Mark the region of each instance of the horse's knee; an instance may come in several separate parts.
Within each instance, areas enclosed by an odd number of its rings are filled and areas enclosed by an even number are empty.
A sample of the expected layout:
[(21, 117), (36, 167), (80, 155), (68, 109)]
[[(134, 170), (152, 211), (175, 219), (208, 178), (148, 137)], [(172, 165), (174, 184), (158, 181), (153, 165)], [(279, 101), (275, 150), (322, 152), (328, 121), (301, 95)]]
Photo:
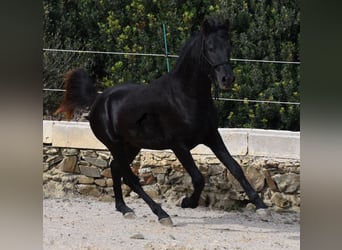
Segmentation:
[(123, 181), (125, 184), (130, 186), (131, 185), (139, 185), (140, 183), (140, 181), (139, 177), (135, 176), (137, 175), (131, 174), (133, 175), (125, 176), (123, 177)]
[(113, 161), (110, 163), (110, 167), (112, 176), (121, 176), (120, 167), (118, 163), (119, 162)]

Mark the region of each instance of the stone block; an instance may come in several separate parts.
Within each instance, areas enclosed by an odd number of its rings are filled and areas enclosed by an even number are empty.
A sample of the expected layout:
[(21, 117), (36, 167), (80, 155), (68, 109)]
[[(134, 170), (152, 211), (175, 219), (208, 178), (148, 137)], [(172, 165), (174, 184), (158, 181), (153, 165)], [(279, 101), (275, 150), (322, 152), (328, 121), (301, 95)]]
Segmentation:
[(153, 199), (157, 199), (161, 198), (161, 193), (159, 188), (158, 185), (146, 185), (144, 186), (143, 187), (144, 191)]
[(262, 190), (264, 188), (265, 182), (265, 178), (264, 174), (261, 169), (259, 169), (253, 166), (250, 166), (246, 168), (246, 177), (249, 182), (252, 186), (257, 192)]
[(44, 122), (43, 120), (43, 143), (50, 144), (52, 143), (52, 128), (54, 123), (53, 121), (49, 121), (45, 120)]
[(63, 157), (59, 155), (55, 155), (51, 156), (48, 156), (46, 160), (45, 159), (45, 163), (47, 163), (49, 168), (54, 165), (62, 161), (63, 159)]
[(292, 193), (296, 192), (299, 188), (300, 184), (300, 175), (298, 174), (291, 173), (288, 173), (284, 174), (277, 174), (272, 177), (272, 178), (275, 182), (280, 192), (288, 193)]
[(78, 183), (81, 184), (93, 184), (94, 182), (94, 178), (81, 175), (78, 179)]
[(166, 178), (165, 174), (157, 174), (155, 175), (156, 181), (157, 183), (161, 185), (165, 184), (165, 180)]
[(151, 172), (154, 174), (152, 175), (165, 174), (168, 172), (168, 168), (166, 167), (164, 167), (160, 166), (162, 167), (157, 167), (151, 168)]
[(249, 129), (238, 129), (220, 128), (219, 131), (224, 142), (227, 148), (231, 155), (246, 155), (248, 152), (248, 135)]
[(106, 185), (109, 187), (113, 187), (113, 182), (112, 178), (108, 178), (106, 181)]
[(106, 193), (111, 196), (114, 196), (114, 192), (112, 187), (106, 187), (108, 188), (104, 188), (105, 193)]
[(211, 176), (216, 175), (222, 175), (225, 169), (222, 165), (211, 165), (208, 167), (207, 174), (207, 175)]
[(104, 169), (101, 173), (101, 175), (108, 178), (112, 178), (111, 171), (111, 169), (109, 168)]
[(99, 158), (87, 157), (83, 157), (84, 160), (95, 166), (102, 168), (104, 168), (108, 167), (108, 165), (107, 161)]
[(211, 150), (209, 149), (211, 148), (209, 148), (204, 145), (201, 144), (197, 146), (191, 150), (191, 154), (196, 155), (211, 155), (213, 154)]
[(43, 163), (43, 172), (45, 172), (49, 170), (49, 164), (47, 163)]
[(217, 194), (216, 201), (212, 206), (216, 208), (226, 210), (226, 211), (229, 210), (233, 209), (236, 202), (233, 198), (232, 200), (231, 197), (227, 197), (225, 194), (221, 195), (222, 194)]
[(62, 161), (57, 167), (64, 172), (74, 173), (76, 168), (77, 158), (77, 156), (70, 156), (68, 157), (64, 157), (64, 159)]
[[(221, 128), (220, 127), (219, 132), (225, 144), (226, 148), (227, 148), (231, 155), (246, 155), (248, 151), (248, 146), (247, 142), (248, 132), (250, 130), (239, 129), (235, 129)], [(198, 146), (191, 150), (191, 153), (195, 155), (197, 154), (200, 155), (213, 155), (213, 153), (210, 148), (207, 147), (203, 145), (198, 145)]]
[(206, 163), (209, 165), (217, 165), (221, 163), (217, 157), (213, 156), (209, 157), (206, 157)]
[(96, 185), (89, 185), (83, 184), (80, 184), (76, 185), (76, 188), (79, 193), (83, 195), (87, 195), (95, 197), (99, 197), (101, 194), (101, 192), (97, 189)]
[(95, 182), (95, 184), (99, 186), (104, 187), (106, 186), (106, 180), (104, 179), (96, 179)]
[(94, 150), (80, 150), (80, 154), (83, 159), (86, 157), (98, 158), (96, 157), (98, 156)]
[(109, 160), (111, 156), (110, 152), (102, 151), (98, 151), (97, 153), (100, 158), (104, 160)]
[(214, 191), (221, 193), (219, 192), (224, 192), (231, 189), (232, 185), (227, 181), (223, 180), (219, 180), (217, 183), (215, 188), (217, 189)]
[(284, 208), (288, 208), (291, 204), (281, 193), (277, 192), (276, 192), (272, 195), (271, 199), (272, 203), (276, 205), (277, 207)]
[(61, 177), (61, 181), (63, 184), (70, 183), (76, 183), (76, 180), (77, 182), (79, 176), (77, 175), (70, 174), (66, 174)]
[(281, 131), (270, 131), (254, 130), (249, 134), (248, 141), (248, 154), (255, 156), (264, 156), (278, 158), (283, 158), (300, 159), (300, 139), (299, 132)]
[(267, 169), (263, 169), (263, 171), (267, 185), (272, 191), (279, 191), (277, 186), (271, 177), (270, 174)]
[(107, 149), (95, 136), (91, 130), (88, 122), (72, 122), (60, 121), (53, 124), (52, 129), (52, 145), (57, 147), (76, 148), (84, 148), (99, 149), (104, 150), (102, 149)]
[(45, 153), (48, 155), (55, 155), (59, 153), (59, 149), (55, 148), (48, 148)]
[(102, 195), (99, 199), (99, 201), (104, 202), (113, 202), (114, 200), (112, 196), (108, 194), (106, 194)]
[(151, 173), (147, 174), (140, 175), (140, 179), (142, 180), (141, 183), (143, 185), (150, 185), (156, 183), (157, 181), (156, 177)]
[(87, 166), (80, 165), (79, 167), (80, 169), (81, 174), (82, 174), (89, 177), (94, 177), (96, 178), (101, 177), (100, 171), (96, 168), (95, 167)]
[(62, 150), (62, 154), (65, 156), (77, 156), (79, 154), (79, 150), (77, 149), (69, 148), (71, 149), (64, 149)]

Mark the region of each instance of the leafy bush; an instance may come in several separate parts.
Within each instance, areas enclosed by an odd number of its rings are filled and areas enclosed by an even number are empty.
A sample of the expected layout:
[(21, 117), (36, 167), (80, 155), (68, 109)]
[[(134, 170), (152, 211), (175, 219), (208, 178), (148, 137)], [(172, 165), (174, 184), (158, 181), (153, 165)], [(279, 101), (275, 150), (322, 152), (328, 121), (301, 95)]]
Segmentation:
[[(171, 0), (167, 1), (149, 0), (114, 1), (106, 0), (93, 1), (89, 0), (43, 0), (44, 12), (44, 47), (49, 48), (148, 53), (164, 54), (164, 46), (162, 24), (166, 24), (169, 53), (176, 54), (188, 38), (199, 29), (200, 24), (206, 15), (219, 15), (230, 18), (233, 49), (231, 58), (240, 58), (272, 60), (299, 61), (300, 12), (297, 0), (264, 1), (188, 0)], [(65, 71), (75, 67), (83, 67), (88, 70), (101, 89), (125, 82), (138, 82), (144, 85), (166, 72), (164, 57), (133, 56), (128, 55), (78, 54), (44, 51), (44, 77), (43, 87), (48, 88), (62, 88), (62, 75)], [(232, 61), (236, 78), (235, 86), (229, 93), (220, 93), (220, 97), (241, 99), (292, 102), (300, 102), (299, 85), (300, 77), (298, 64), (281, 64)], [(221, 127), (245, 127), (294, 130), (300, 130), (299, 113), (299, 105), (225, 101), (216, 101), (219, 113)], [(60, 99), (61, 93), (44, 92), (44, 113), (51, 113)], [(176, 58), (170, 58), (171, 68)]]

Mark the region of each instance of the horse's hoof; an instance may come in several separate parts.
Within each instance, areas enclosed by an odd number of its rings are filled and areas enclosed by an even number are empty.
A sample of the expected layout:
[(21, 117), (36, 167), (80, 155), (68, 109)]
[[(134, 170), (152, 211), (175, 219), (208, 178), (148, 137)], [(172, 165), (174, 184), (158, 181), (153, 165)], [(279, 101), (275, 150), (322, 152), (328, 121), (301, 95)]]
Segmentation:
[(159, 223), (163, 225), (164, 226), (172, 227), (173, 225), (173, 223), (170, 217), (166, 217), (166, 218), (159, 219)]
[(260, 199), (257, 199), (254, 203), (253, 201), (254, 205), (255, 203), (256, 209), (266, 209), (269, 207)]
[(128, 212), (123, 215), (125, 217), (123, 218), (130, 219), (135, 219), (136, 217), (135, 213), (133, 212)]
[(182, 201), (181, 203), (181, 207), (184, 208), (192, 208), (192, 209), (197, 207), (198, 206), (198, 202), (192, 202), (194, 201), (190, 198), (189, 197), (185, 197)]

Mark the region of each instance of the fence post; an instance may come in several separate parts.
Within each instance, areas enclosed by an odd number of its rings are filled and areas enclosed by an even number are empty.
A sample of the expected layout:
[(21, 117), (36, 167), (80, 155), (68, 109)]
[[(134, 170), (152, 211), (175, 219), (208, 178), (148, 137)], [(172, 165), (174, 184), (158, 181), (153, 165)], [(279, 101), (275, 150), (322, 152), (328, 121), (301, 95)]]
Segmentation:
[(165, 54), (166, 62), (167, 72), (171, 71), (170, 70), (169, 61), (168, 51), (167, 44), (166, 29), (165, 24), (163, 24), (163, 36), (164, 40)]

